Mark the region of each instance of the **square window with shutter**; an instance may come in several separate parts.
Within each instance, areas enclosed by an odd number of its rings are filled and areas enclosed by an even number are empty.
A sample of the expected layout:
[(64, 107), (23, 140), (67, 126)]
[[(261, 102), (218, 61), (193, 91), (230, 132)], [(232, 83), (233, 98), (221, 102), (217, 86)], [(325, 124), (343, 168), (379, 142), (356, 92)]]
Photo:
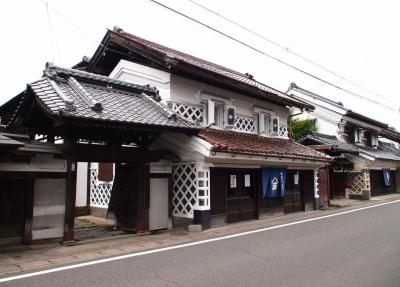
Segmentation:
[(114, 173), (114, 164), (112, 163), (99, 163), (98, 166), (98, 181), (110, 182), (113, 181)]
[(355, 128), (354, 131), (354, 142), (356, 143), (360, 143), (361, 141), (361, 130), (357, 128)]
[(222, 128), (223, 128), (224, 124), (224, 106), (221, 104), (217, 104), (215, 105), (214, 114), (214, 122), (215, 126)]
[(258, 115), (258, 128), (259, 134), (262, 134), (269, 135), (271, 131), (270, 125), (271, 127), (271, 115), (267, 113), (260, 112)]
[(213, 100), (208, 99), (207, 104), (207, 125), (211, 125), (213, 124), (218, 127), (223, 128), (224, 126), (224, 104), (220, 102)]

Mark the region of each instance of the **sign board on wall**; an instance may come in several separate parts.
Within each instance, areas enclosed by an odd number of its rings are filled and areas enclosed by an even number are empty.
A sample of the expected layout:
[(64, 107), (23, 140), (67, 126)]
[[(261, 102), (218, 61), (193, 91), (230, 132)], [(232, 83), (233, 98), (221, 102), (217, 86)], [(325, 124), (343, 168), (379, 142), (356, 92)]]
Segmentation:
[(235, 175), (230, 175), (230, 188), (236, 188), (237, 186), (237, 176)]

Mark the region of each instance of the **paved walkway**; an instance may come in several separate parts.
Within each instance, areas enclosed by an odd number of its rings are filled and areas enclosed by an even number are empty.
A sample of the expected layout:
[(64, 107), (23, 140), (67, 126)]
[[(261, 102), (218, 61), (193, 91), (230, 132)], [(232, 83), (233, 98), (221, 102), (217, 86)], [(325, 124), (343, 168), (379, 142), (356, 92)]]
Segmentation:
[(196, 233), (192, 233), (172, 232), (168, 231), (148, 235), (121, 235), (111, 238), (94, 241), (87, 241), (86, 244), (81, 244), (69, 246), (63, 246), (56, 242), (40, 244), (35, 244), (28, 246), (18, 246), (1, 251), (0, 258), (0, 277), (6, 276), (12, 274), (42, 269), (111, 256), (179, 244), (247, 231), (291, 222), (335, 213), (343, 211), (400, 199), (400, 194), (392, 194), (394, 195), (380, 196), (368, 201), (364, 201), (350, 200), (327, 210), (319, 210), (306, 212), (302, 212), (260, 220), (253, 220), (211, 229)]

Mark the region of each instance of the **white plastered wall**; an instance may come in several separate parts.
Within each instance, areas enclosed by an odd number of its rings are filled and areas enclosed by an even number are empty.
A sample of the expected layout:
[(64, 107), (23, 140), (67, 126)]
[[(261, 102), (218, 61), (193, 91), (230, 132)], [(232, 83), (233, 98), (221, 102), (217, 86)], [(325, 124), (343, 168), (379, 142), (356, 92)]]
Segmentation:
[(200, 105), (204, 99), (204, 95), (211, 95), (230, 105), (234, 105), (238, 114), (251, 117), (255, 115), (255, 108), (264, 109), (271, 112), (276, 116), (279, 116), (280, 124), (286, 126), (288, 113), (290, 111), (285, 107), (277, 105), (264, 101), (255, 99), (197, 81), (185, 78), (149, 67), (134, 63), (125, 60), (121, 60), (110, 74), (109, 77), (137, 84), (144, 85), (150, 84), (158, 89), (163, 102), (174, 101), (190, 105)]
[(77, 171), (76, 192), (76, 206), (79, 207), (87, 206), (87, 202), (88, 182), (88, 163), (86, 162), (78, 162), (77, 165)]

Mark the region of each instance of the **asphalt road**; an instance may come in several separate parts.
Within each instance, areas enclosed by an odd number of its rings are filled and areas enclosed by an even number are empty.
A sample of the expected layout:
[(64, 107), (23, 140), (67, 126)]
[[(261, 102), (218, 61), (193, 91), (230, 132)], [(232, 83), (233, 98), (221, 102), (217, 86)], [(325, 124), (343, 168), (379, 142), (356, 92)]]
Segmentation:
[(347, 286), (367, 286), (400, 287), (400, 204), (396, 203), (338, 216), (224, 240), (110, 262), (1, 283), (0, 286), (127, 286), (263, 286)]

